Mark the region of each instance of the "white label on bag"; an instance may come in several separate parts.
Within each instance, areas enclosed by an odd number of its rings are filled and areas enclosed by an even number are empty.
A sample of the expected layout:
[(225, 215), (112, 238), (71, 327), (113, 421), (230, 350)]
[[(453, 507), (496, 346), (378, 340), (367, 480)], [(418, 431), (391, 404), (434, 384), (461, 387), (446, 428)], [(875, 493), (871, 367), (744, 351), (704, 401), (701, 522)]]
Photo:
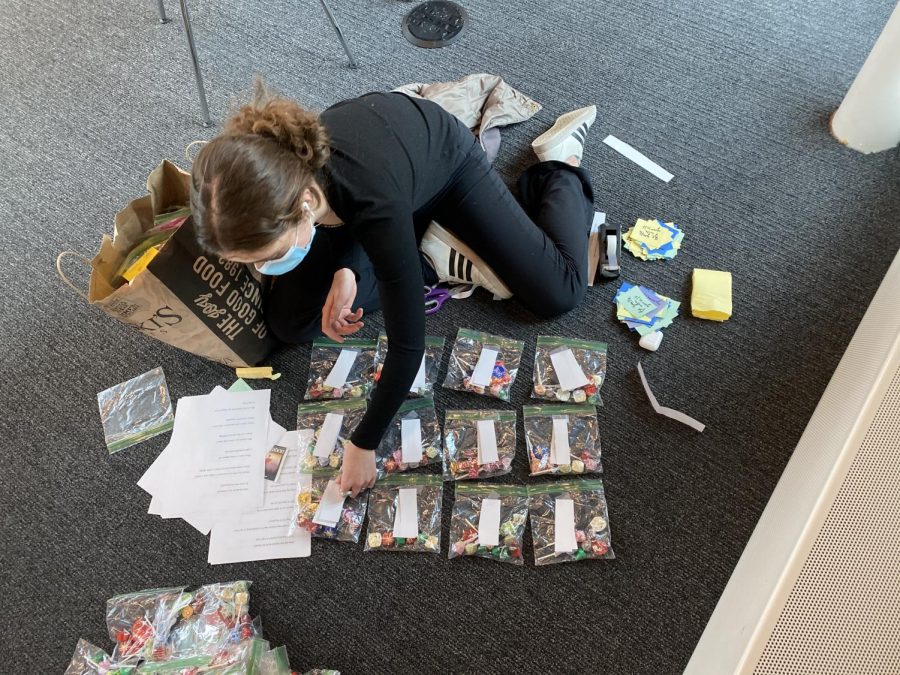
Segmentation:
[(420, 389), (426, 385), (426, 375), (425, 371), (426, 365), (426, 358), (424, 354), (418, 371), (410, 388), (410, 392), (416, 393)]
[(477, 420), (477, 460), (479, 465), (494, 463), (499, 461), (495, 426), (493, 420)]
[(574, 503), (572, 499), (557, 498), (555, 501), (555, 507), (554, 544), (556, 553), (570, 553), (578, 548), (575, 531)]
[(483, 546), (499, 546), (499, 534), (501, 510), (501, 500), (493, 498), (485, 498), (482, 500), (478, 526), (478, 543)]
[(563, 391), (571, 391), (587, 385), (590, 383), (576, 359), (572, 349), (564, 349), (550, 353), (550, 357), (560, 386)]
[(344, 386), (351, 369), (359, 353), (359, 350), (353, 349), (342, 349), (333, 367), (324, 382), (324, 386), (334, 388), (340, 388)]
[(411, 538), (417, 537), (419, 533), (418, 522), (417, 490), (414, 486), (410, 488), (400, 488), (398, 491), (398, 499), (394, 522), (393, 533), (394, 537)]
[(571, 461), (568, 424), (568, 416), (554, 416), (552, 420), (552, 430), (550, 454), (550, 460), (553, 465), (570, 465)]
[(314, 450), (314, 456), (322, 458), (326, 458), (330, 456), (334, 450), (342, 426), (344, 415), (341, 413), (327, 413), (324, 421), (319, 431)]
[(477, 362), (470, 379), (471, 385), (486, 387), (490, 385), (491, 379), (496, 362), (499, 350), (495, 348), (485, 346), (482, 349)]
[(330, 480), (326, 486), (315, 514), (312, 520), (313, 523), (330, 527), (335, 527), (342, 513), (344, 504), (346, 498), (341, 492), (335, 480)]
[(419, 463), (422, 459), (422, 448), (421, 425), (420, 418), (413, 418), (401, 419), (401, 461), (404, 463)]

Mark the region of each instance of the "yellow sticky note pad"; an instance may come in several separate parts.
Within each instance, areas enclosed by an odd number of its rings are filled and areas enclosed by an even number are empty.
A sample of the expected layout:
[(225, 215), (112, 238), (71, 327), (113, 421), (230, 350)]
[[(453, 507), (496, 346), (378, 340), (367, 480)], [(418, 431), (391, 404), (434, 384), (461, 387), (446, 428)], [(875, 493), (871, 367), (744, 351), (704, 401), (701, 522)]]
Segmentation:
[(694, 317), (718, 321), (724, 321), (730, 318), (732, 314), (732, 276), (731, 272), (701, 269), (694, 269), (692, 280), (691, 310)]
[(635, 242), (647, 244), (648, 248), (653, 249), (657, 249), (669, 243), (672, 239), (672, 233), (655, 220), (638, 219), (630, 234), (630, 239)]

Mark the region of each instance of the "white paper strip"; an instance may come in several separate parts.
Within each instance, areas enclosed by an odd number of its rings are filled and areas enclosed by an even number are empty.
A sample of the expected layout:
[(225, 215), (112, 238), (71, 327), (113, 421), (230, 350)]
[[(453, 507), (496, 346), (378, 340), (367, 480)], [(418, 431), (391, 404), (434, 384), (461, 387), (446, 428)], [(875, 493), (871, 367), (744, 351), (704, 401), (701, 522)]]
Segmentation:
[(494, 420), (477, 420), (477, 456), (479, 465), (494, 463), (499, 461)]
[(410, 391), (415, 393), (426, 384), (426, 374), (425, 370), (426, 366), (426, 359), (424, 354), (419, 369), (411, 386)]
[(312, 520), (314, 523), (334, 528), (341, 516), (343, 509), (345, 498), (335, 480), (330, 480), (326, 486), (315, 514)]
[(666, 407), (660, 406), (650, 387), (641, 365), (639, 361), (637, 367), (644, 389), (651, 404), (656, 413), (665, 416), (682, 423), (694, 429), (699, 432), (703, 432), (705, 428), (704, 424), (682, 412)]
[(470, 379), (472, 385), (485, 387), (490, 385), (491, 378), (499, 351), (497, 349), (489, 347), (483, 347)]
[(562, 390), (569, 391), (588, 385), (589, 382), (571, 349), (565, 349), (560, 351), (551, 352), (550, 357), (559, 383)]
[(554, 416), (552, 420), (552, 430), (550, 456), (551, 463), (555, 465), (570, 465), (571, 461), (568, 424), (568, 416)]
[(419, 535), (418, 522), (417, 495), (417, 489), (413, 487), (411, 488), (400, 488), (398, 491), (398, 502), (395, 515), (393, 533), (394, 537), (413, 538)]
[(314, 456), (322, 458), (328, 458), (334, 450), (341, 428), (344, 416), (342, 413), (327, 413), (324, 421), (317, 437), (314, 452)]
[(485, 498), (482, 500), (478, 526), (478, 543), (483, 546), (495, 546), (499, 545), (499, 535), (501, 508), (501, 500), (492, 498)]
[(608, 135), (603, 142), (627, 158), (640, 166), (661, 180), (668, 183), (674, 176), (631, 146), (612, 135)]
[(555, 549), (555, 553), (568, 553), (576, 550), (578, 546), (575, 531), (574, 504), (573, 500), (569, 499), (557, 498), (555, 501), (555, 527), (554, 525)]
[(406, 463), (414, 463), (418, 464), (422, 459), (422, 449), (421, 420), (418, 418), (410, 418), (406, 419), (401, 419), (401, 462)]
[(324, 382), (324, 386), (334, 388), (340, 388), (344, 386), (350, 371), (360, 351), (353, 349), (342, 349), (332, 369)]

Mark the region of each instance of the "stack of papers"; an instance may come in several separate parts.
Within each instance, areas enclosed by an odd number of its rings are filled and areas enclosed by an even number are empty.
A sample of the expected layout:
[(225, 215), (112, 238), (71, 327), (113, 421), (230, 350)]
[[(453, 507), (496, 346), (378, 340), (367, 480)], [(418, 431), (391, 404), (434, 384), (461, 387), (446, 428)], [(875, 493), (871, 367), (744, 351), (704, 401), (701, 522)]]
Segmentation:
[(730, 318), (732, 314), (732, 276), (730, 272), (724, 271), (700, 269), (694, 269), (692, 278), (693, 282), (691, 301), (691, 309), (694, 317), (718, 321), (724, 321)]
[(684, 235), (677, 225), (659, 220), (650, 220), (638, 219), (634, 227), (624, 233), (623, 242), (626, 248), (636, 257), (645, 260), (671, 259), (675, 257), (681, 245)]
[[(298, 532), (287, 537), (298, 480), (299, 432), (288, 432), (272, 420), (269, 411), (270, 390), (225, 390), (218, 386), (210, 395), (181, 398), (178, 402), (173, 431), (169, 444), (139, 480), (138, 485), (153, 496), (148, 513), (165, 518), (182, 518), (203, 534), (211, 534), (208, 563), (213, 564), (306, 556), (310, 554), (309, 533)], [(264, 480), (265, 455), (274, 444), (289, 448), (277, 481)]]
[(680, 303), (665, 296), (659, 295), (646, 287), (632, 285), (623, 281), (614, 299), (617, 306), (617, 318), (632, 330), (643, 336), (669, 326), (678, 314)]

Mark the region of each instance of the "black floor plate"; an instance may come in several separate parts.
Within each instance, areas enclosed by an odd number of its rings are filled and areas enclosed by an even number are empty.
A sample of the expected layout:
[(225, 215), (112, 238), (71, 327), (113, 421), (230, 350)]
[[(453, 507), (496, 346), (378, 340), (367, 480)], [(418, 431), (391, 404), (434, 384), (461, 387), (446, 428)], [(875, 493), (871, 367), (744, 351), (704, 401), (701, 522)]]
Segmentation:
[(452, 43), (461, 33), (468, 22), (468, 16), (464, 9), (455, 3), (447, 0), (431, 0), (414, 7), (404, 18), (402, 24), (403, 33), (409, 42), (417, 46), (425, 48), (439, 48)]

